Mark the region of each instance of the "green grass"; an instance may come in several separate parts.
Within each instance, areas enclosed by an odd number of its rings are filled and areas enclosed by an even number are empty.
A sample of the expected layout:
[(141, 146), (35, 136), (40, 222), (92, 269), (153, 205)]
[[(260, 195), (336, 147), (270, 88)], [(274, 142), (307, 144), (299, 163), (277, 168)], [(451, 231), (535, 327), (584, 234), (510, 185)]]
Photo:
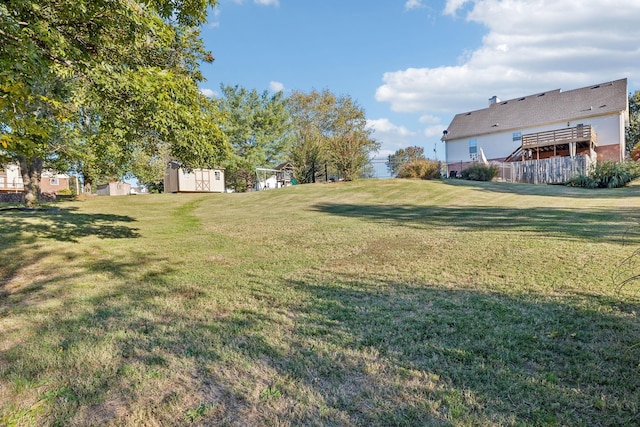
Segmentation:
[(127, 426), (186, 425), (450, 426), (493, 425), (533, 426), (548, 425), (640, 425), (640, 282), (620, 283), (640, 271), (640, 257), (630, 257), (640, 246), (640, 186), (609, 190), (450, 181), (385, 180), (299, 186), (248, 194), (164, 195), (85, 199), (58, 203), (61, 209), (42, 212), (0, 211), (0, 426), (101, 425)]

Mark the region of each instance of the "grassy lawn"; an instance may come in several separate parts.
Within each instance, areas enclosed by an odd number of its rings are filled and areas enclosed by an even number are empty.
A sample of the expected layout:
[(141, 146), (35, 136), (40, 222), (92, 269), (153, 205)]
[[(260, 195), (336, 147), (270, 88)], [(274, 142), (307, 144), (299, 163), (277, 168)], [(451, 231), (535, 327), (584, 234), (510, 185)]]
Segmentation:
[(640, 282), (619, 283), (640, 271), (640, 256), (628, 258), (640, 247), (640, 186), (614, 190), (586, 190), (574, 188), (487, 183), (372, 180), (349, 183), (308, 185), (258, 193), (116, 197), (62, 202), (48, 212), (0, 211), (0, 426), (78, 425), (151, 426), (183, 425), (274, 426), (301, 425), (334, 426), (534, 426), (547, 425), (602, 426), (640, 425)]

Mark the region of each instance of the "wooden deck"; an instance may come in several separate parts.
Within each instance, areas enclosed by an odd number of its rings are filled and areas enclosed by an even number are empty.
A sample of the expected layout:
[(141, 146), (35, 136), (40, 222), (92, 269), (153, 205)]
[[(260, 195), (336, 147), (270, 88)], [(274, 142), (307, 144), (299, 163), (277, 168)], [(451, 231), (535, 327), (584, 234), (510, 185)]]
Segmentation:
[(595, 132), (590, 125), (571, 127), (542, 132), (527, 134), (522, 135), (522, 142), (520, 146), (504, 160), (509, 162), (531, 160), (537, 160), (554, 157), (574, 156), (578, 154), (586, 154), (591, 156), (595, 156), (595, 147), (597, 147), (597, 137)]
[(597, 146), (597, 138), (595, 132), (590, 125), (587, 125), (542, 132), (522, 135), (522, 148), (527, 149), (557, 145), (562, 145), (572, 143), (589, 143)]
[(8, 179), (6, 173), (0, 173), (0, 192), (22, 192), (24, 187), (21, 179), (14, 182), (14, 179)]

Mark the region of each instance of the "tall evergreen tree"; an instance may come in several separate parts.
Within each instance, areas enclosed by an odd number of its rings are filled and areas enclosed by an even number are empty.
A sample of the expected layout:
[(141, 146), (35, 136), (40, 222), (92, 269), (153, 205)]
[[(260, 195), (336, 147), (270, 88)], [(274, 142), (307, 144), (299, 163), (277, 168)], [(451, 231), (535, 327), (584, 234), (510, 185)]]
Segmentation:
[(226, 172), (225, 176), (229, 185), (236, 190), (243, 191), (253, 187), (257, 167), (274, 166), (282, 160), (282, 154), (288, 151), (290, 121), (285, 98), (282, 92), (270, 93), (265, 91), (260, 94), (254, 89), (250, 90), (237, 86), (221, 85), (222, 97), (220, 101), (220, 108), (225, 118), (223, 129), (230, 141), (232, 153), (226, 165)]

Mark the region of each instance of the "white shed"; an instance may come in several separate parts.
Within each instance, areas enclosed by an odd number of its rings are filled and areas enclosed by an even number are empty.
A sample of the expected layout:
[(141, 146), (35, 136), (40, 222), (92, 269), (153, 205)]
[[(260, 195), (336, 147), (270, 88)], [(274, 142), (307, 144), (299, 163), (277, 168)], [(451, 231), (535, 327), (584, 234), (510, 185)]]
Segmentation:
[(195, 169), (189, 170), (182, 167), (178, 162), (170, 162), (165, 170), (164, 185), (164, 193), (171, 193), (198, 192), (225, 192), (225, 187), (224, 168), (218, 167), (211, 169)]
[(98, 185), (96, 193), (99, 196), (114, 196), (129, 195), (130, 193), (131, 185), (128, 183), (120, 181), (116, 182), (111, 182), (106, 184)]

